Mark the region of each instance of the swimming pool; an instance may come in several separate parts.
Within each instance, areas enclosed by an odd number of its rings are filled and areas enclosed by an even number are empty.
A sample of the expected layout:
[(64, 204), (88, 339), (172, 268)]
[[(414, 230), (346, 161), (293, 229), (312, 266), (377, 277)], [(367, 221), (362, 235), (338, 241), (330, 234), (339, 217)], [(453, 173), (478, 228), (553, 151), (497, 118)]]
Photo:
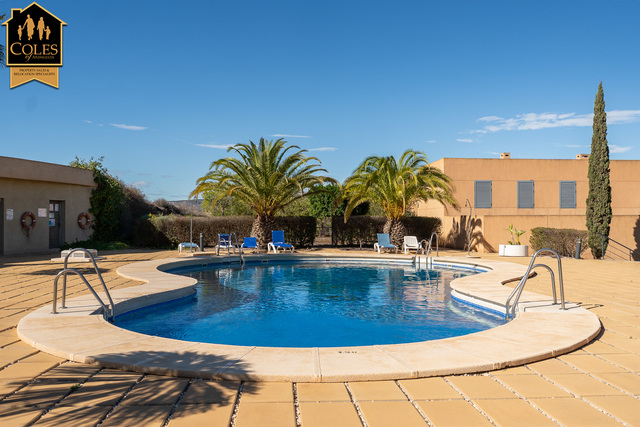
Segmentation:
[(117, 317), (116, 326), (142, 333), (188, 341), (235, 345), (277, 347), (332, 347), (406, 343), (446, 338), (474, 333), (504, 324), (503, 318), (454, 300), (450, 296), (449, 282), (454, 278), (476, 273), (471, 269), (442, 268), (419, 271), (409, 264), (339, 262), (306, 262), (250, 263), (244, 266), (182, 267), (167, 272), (197, 278), (196, 295), (159, 305), (142, 308)]

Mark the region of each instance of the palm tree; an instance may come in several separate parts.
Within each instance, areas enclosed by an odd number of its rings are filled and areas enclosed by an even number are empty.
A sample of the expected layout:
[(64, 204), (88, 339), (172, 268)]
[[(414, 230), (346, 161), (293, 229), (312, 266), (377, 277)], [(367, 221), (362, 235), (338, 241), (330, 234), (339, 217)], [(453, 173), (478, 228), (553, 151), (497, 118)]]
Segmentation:
[(316, 157), (307, 157), (304, 150), (295, 145), (286, 146), (287, 142), (281, 138), (275, 141), (261, 138), (258, 145), (249, 140), (249, 144), (238, 144), (227, 149), (236, 153), (240, 158), (227, 157), (212, 162), (208, 173), (196, 181), (197, 187), (191, 192), (190, 197), (195, 197), (202, 193), (213, 192), (216, 196), (212, 203), (214, 205), (225, 196), (235, 197), (251, 208), (257, 216), (252, 227), (251, 235), (257, 238), (259, 244), (264, 247), (271, 239), (271, 233), (276, 227), (274, 216), (289, 204), (302, 197), (321, 191), (313, 186), (327, 182), (337, 182), (332, 178), (316, 174), (320, 172), (327, 172)]
[(420, 201), (436, 200), (441, 203), (457, 208), (458, 204), (453, 195), (454, 191), (453, 182), (448, 176), (438, 169), (429, 165), (427, 156), (422, 152), (409, 149), (404, 152), (398, 161), (392, 156), (384, 157), (373, 156), (367, 157), (344, 183), (343, 197), (349, 201), (345, 210), (345, 222), (349, 217), (354, 208), (362, 202), (369, 201), (381, 206), (387, 219), (383, 232), (390, 234), (391, 242), (397, 246), (401, 246), (405, 233), (405, 227), (400, 221), (410, 207)]

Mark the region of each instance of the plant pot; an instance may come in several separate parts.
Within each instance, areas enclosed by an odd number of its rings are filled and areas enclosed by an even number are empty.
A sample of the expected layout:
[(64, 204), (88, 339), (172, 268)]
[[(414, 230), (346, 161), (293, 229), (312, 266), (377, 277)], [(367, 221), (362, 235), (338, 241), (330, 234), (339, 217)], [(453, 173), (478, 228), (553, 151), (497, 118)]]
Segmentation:
[(505, 245), (499, 244), (499, 256), (519, 256), (524, 257), (528, 256), (528, 245)]

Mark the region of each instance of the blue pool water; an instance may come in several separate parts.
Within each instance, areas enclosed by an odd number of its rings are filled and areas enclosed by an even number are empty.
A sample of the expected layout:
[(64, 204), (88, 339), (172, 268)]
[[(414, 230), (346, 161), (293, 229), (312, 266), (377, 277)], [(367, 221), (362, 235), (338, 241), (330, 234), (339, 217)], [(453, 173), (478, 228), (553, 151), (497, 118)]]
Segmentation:
[(147, 334), (183, 340), (234, 345), (284, 347), (325, 347), (407, 343), (469, 334), (504, 324), (503, 318), (450, 299), (449, 281), (474, 272), (449, 269), (415, 271), (411, 265), (347, 263), (297, 263), (247, 265), (242, 268), (212, 267), (184, 268), (170, 272), (199, 279), (195, 296), (137, 310), (117, 317), (116, 324), (123, 328)]

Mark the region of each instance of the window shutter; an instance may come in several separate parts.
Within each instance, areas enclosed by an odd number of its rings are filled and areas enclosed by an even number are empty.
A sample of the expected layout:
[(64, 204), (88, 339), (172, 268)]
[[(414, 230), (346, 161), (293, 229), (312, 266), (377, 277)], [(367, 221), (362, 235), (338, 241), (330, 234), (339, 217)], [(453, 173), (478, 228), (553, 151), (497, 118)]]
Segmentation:
[(569, 209), (576, 208), (576, 181), (560, 181), (560, 208), (565, 209)]
[(518, 189), (517, 193), (518, 193), (517, 207), (520, 209), (529, 209), (534, 208), (534, 181), (518, 181), (517, 183)]
[(492, 208), (492, 181), (475, 181), (475, 208)]

